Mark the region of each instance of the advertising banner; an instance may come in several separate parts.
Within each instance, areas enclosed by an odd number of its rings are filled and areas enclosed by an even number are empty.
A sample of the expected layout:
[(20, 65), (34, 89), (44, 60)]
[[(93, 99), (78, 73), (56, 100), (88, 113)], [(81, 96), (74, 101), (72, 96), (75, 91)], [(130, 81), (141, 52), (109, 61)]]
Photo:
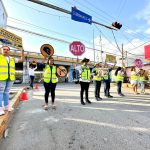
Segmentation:
[(0, 42), (5, 45), (7, 45), (11, 47), (15, 48), (19, 50), (23, 50), (22, 39), (22, 38), (6, 30), (2, 28), (0, 28)]
[(106, 54), (106, 58), (105, 62), (108, 63), (116, 63), (116, 56), (112, 55)]

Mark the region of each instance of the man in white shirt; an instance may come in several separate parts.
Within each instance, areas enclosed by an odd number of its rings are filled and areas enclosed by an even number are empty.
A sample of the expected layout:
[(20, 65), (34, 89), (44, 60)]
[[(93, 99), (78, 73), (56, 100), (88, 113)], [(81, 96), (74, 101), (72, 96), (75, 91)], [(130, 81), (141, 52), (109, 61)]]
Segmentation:
[(37, 64), (35, 68), (32, 63), (31, 65), (30, 63), (29, 67), (29, 71), (30, 81), (30, 87), (33, 89), (34, 76), (34, 72), (37, 68)]

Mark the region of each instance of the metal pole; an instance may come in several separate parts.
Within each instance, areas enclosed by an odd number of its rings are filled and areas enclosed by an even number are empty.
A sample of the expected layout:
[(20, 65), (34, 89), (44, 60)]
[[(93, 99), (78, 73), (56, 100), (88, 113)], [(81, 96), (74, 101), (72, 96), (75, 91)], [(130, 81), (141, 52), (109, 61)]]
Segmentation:
[(95, 50), (94, 37), (94, 28), (93, 30), (93, 45), (94, 57), (94, 65), (95, 63)]
[[(54, 9), (58, 11), (65, 12), (63, 13), (70, 14), (71, 16), (71, 11), (69, 11), (65, 9), (61, 8), (51, 4), (38, 0), (26, 0), (40, 5)], [(118, 29), (113, 28), (115, 27), (105, 25), (101, 23), (94, 21), (92, 21), (92, 23), (102, 26), (109, 29), (116, 30)]]
[(126, 52), (126, 57), (127, 65), (128, 67), (128, 59), (127, 50)]
[(125, 67), (123, 61), (124, 57), (123, 59), (124, 56), (123, 45), (122, 43), (122, 45), (122, 67)]
[(103, 60), (102, 53), (103, 53), (102, 50), (102, 41), (101, 34), (101, 30), (100, 33), (100, 39), (101, 49), (100, 53), (101, 51), (101, 60), (103, 64)]

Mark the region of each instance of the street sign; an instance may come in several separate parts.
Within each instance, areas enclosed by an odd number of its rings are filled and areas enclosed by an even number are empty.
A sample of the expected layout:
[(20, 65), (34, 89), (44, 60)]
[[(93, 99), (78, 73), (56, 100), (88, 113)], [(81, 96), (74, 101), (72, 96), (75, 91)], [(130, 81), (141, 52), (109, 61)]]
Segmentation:
[(136, 67), (141, 68), (143, 67), (143, 63), (141, 59), (135, 59), (135, 61), (134, 62)]
[(51, 45), (47, 44), (43, 44), (40, 49), (42, 55), (45, 56), (52, 56), (54, 53), (54, 49)]
[(69, 49), (72, 54), (76, 56), (80, 56), (85, 52), (85, 48), (84, 44), (83, 44), (79, 41), (75, 41), (70, 44)]
[(74, 7), (72, 7), (71, 18), (73, 20), (86, 23), (91, 24), (92, 22), (92, 16), (89, 15), (81, 11)]
[(67, 69), (63, 66), (58, 66), (57, 69), (57, 74), (61, 77), (65, 77), (67, 74)]

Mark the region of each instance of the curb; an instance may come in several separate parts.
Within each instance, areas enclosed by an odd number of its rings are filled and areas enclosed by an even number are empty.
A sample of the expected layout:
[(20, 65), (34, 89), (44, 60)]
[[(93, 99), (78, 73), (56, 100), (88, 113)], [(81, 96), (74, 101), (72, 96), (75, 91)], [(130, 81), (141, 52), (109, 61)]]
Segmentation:
[(14, 110), (10, 112), (7, 111), (5, 114), (6, 115), (0, 116), (0, 141), (4, 136), (4, 139), (7, 135), (6, 136), (7, 132), (5, 135), (5, 130), (6, 132), (9, 125), (9, 123), (12, 117), (12, 115), (14, 112), (14, 111), (19, 104), (20, 100), (21, 92), (22, 94), (23, 89), (22, 89), (18, 91), (14, 98), (10, 101), (10, 105), (11, 105), (13, 109), (14, 107)]

